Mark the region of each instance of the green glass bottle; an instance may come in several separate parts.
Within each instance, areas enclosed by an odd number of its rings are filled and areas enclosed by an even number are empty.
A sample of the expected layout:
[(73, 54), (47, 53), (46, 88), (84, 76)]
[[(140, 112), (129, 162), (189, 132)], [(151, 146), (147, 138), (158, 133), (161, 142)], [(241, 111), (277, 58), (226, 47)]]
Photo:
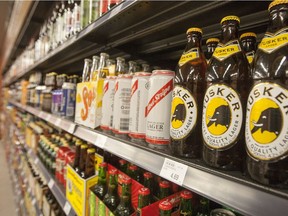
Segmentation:
[(150, 172), (145, 172), (143, 175), (144, 178), (143, 185), (150, 190), (150, 196), (152, 199), (152, 194), (154, 194), (154, 187), (153, 174)]
[(196, 216), (209, 216), (210, 214), (210, 203), (208, 199), (203, 197), (201, 197), (200, 200), (200, 204), (198, 208), (198, 210)]
[(104, 197), (107, 192), (106, 181), (107, 165), (107, 163), (106, 162), (102, 162), (99, 166), (99, 170), (98, 181), (96, 185), (94, 186), (92, 190), (99, 199), (103, 200)]
[(160, 182), (159, 185), (159, 197), (158, 197), (160, 200), (170, 195), (171, 195), (170, 185), (171, 184), (167, 181), (164, 180)]
[(108, 208), (109, 208), (111, 212), (114, 212), (118, 205), (120, 200), (119, 199), (117, 192), (117, 185), (118, 187), (117, 178), (117, 170), (115, 169), (113, 169), (109, 171), (109, 176), (108, 191), (104, 197), (103, 201)]
[(139, 189), (138, 194), (138, 205), (136, 213), (136, 216), (141, 216), (142, 214), (142, 208), (144, 208), (144, 207), (149, 205), (150, 203), (150, 192), (149, 188), (148, 188), (142, 187), (144, 188)]
[(140, 182), (140, 174), (139, 170), (137, 166), (132, 164), (132, 165), (129, 166), (127, 171), (127, 175), (138, 182)]
[(123, 177), (121, 181), (122, 181), (122, 190), (120, 198), (120, 203), (117, 207), (114, 213), (115, 215), (116, 216), (130, 216), (134, 211), (134, 210), (131, 203), (131, 191), (132, 179), (130, 178)]
[(189, 191), (185, 190), (181, 192), (180, 197), (181, 195), (180, 208), (180, 216), (192, 216), (192, 193)]
[(128, 164), (126, 160), (122, 159), (120, 159), (119, 162), (119, 167), (120, 171), (124, 172), (125, 174), (127, 171)]
[(168, 201), (166, 200), (159, 203), (159, 212), (160, 216), (171, 216), (172, 208), (173, 207), (171, 203)]

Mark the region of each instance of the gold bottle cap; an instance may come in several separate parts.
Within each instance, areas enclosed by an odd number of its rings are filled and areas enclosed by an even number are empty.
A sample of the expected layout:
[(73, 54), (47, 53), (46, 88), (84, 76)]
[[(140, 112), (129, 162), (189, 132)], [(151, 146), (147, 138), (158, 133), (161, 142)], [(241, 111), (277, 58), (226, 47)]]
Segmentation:
[(89, 147), (88, 146), (87, 144), (82, 144), (81, 147), (81, 149), (85, 149)]
[(212, 42), (217, 43), (219, 42), (219, 39), (217, 38), (209, 38), (208, 40), (207, 38), (206, 44), (210, 43), (214, 43)]
[(203, 34), (202, 29), (195, 27), (191, 27), (193, 28), (189, 28), (186, 33), (187, 34), (191, 32), (198, 32), (202, 34)]
[(271, 8), (277, 5), (284, 4), (288, 4), (288, 0), (273, 0), (275, 1), (271, 2), (268, 8), (268, 10), (269, 12)]
[(243, 33), (240, 37), (240, 40), (245, 37), (252, 37), (257, 38), (257, 35), (255, 33), (251, 32), (245, 32), (247, 33)]
[(89, 153), (95, 153), (95, 149), (94, 148), (90, 148), (86, 151)]
[(234, 21), (233, 20), (238, 22), (240, 25), (240, 18), (238, 16), (230, 15), (225, 17), (221, 20), (220, 24), (221, 22), (221, 24), (226, 21), (232, 21), (230, 20)]

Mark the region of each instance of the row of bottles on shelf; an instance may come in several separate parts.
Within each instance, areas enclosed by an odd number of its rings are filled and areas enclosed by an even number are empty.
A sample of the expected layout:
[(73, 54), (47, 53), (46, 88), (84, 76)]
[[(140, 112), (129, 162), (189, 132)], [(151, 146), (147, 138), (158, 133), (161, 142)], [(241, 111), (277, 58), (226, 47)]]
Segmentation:
[[(86, 125), (82, 122), (98, 119), (101, 129), (106, 132), (125, 139), (129, 137), (133, 140), (144, 144), (143, 139), (152, 148), (166, 150), (170, 149), (175, 156), (185, 158), (202, 158), (206, 164), (217, 169), (247, 171), (253, 179), (261, 183), (279, 187), (287, 187), (287, 162), (288, 142), (286, 134), (288, 129), (285, 118), (288, 105), (286, 65), (285, 60), (288, 54), (286, 45), (287, 41), (286, 37), (288, 6), (287, 2), (276, 0), (269, 5), (269, 23), (266, 34), (256, 50), (255, 40), (255, 33), (246, 33), (238, 38), (240, 19), (236, 16), (226, 16), (221, 21), (221, 39), (216, 47), (217, 40), (207, 41), (214, 44), (208, 49), (212, 54), (209, 60), (208, 65), (201, 48), (202, 32), (201, 28), (190, 28), (187, 32), (187, 44), (176, 68), (176, 73), (169, 70), (153, 70), (152, 74), (144, 71), (135, 73), (132, 62), (128, 73), (122, 73), (120, 70), (110, 74), (106, 64), (108, 56), (102, 52), (97, 72), (89, 69), (90, 62), (85, 60), (85, 66), (83, 72), (83, 81), (97, 81), (96, 90), (92, 88), (88, 91), (86, 85), (76, 93), (76, 104), (83, 104), (78, 110), (76, 105), (75, 122)], [(116, 68), (123, 68), (123, 61), (117, 58)], [(96, 57), (92, 59), (98, 61)], [(99, 85), (103, 81), (103, 86)]]
[[(89, 199), (89, 215), (98, 216), (106, 215), (102, 211), (107, 208), (115, 215), (145, 215), (146, 209), (143, 214), (142, 209), (153, 205), (155, 215), (169, 215), (174, 212), (174, 215), (215, 215), (227, 213), (227, 215), (241, 215), (234, 211), (206, 199), (162, 178), (110, 153), (85, 142), (78, 138), (66, 133), (61, 133), (42, 122), (36, 121), (32, 124), (33, 117), (19, 112), (17, 115), (18, 126), (22, 125), (27, 140), (32, 137), (25, 128), (35, 124), (42, 128), (41, 134), (33, 125), (34, 140), (38, 140), (38, 145), (34, 146), (30, 146), (36, 152), (39, 159), (57, 182), (61, 184), (66, 188), (66, 166), (69, 164), (82, 179), (88, 179), (94, 176), (98, 176), (98, 182), (90, 188)], [(43, 212), (62, 212), (47, 186), (36, 166), (28, 161), (26, 168), (21, 167), (25, 172), (25, 176), (29, 176), (29, 183), (33, 192), (39, 190), (38, 185), (44, 195), (40, 202), (37, 195), (35, 195), (38, 205)], [(167, 204), (167, 208), (162, 206)], [(18, 123), (22, 121), (26, 123)], [(105, 203), (103, 207), (101, 203)], [(58, 213), (54, 215), (62, 215)]]
[(89, 24), (90, 24), (100, 17), (105, 13), (121, 2), (121, 0), (70, 0), (66, 1), (62, 1), (56, 2), (51, 3), (54, 7), (51, 13), (47, 19), (46, 19), (41, 28), (38, 37), (32, 38), (30, 43), (9, 69), (9, 72), (12, 76), (20, 72), (19, 68), (23, 69), (27, 69), (27, 68), (43, 58), (50, 52), (54, 50), (72, 36), (75, 35), (83, 29)]

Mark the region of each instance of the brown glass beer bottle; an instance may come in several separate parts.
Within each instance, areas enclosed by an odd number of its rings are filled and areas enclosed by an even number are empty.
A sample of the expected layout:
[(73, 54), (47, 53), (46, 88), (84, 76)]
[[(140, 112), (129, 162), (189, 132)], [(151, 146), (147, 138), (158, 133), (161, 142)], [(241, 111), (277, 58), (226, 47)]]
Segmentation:
[(238, 32), (240, 20), (237, 16), (225, 16), (221, 22), (222, 28), (221, 35), (221, 39), (211, 58), (208, 66), (206, 78), (207, 84), (206, 92), (204, 97), (202, 123), (202, 134), (204, 142), (203, 149), (203, 159), (208, 165), (225, 170), (241, 170), (242, 164), (245, 154), (244, 126), (243, 121), (245, 107), (243, 107), (246, 103), (248, 92), (250, 89), (251, 82), (249, 78), (250, 69), (249, 64), (245, 55), (241, 48), (238, 36)]
[(207, 49), (206, 56), (207, 63), (208, 65), (209, 61), (213, 54), (219, 42), (219, 39), (217, 38), (209, 38), (208, 40), (207, 38), (206, 45)]
[(256, 39), (257, 37), (255, 33), (251, 32), (245, 32), (247, 33), (243, 33), (240, 37), (240, 41), (241, 41), (242, 48), (245, 54), (250, 65), (252, 65), (256, 50)]

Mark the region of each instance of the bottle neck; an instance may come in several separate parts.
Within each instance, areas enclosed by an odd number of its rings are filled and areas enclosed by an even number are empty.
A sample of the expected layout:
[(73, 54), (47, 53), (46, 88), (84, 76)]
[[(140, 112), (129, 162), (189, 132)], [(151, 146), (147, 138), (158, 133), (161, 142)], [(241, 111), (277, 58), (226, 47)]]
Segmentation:
[(105, 185), (106, 183), (106, 167), (100, 167), (98, 178), (98, 185)]
[(187, 44), (185, 49), (185, 53), (186, 52), (193, 48), (200, 48), (201, 50), (201, 38), (200, 33), (190, 33), (188, 34), (187, 35)]
[(160, 210), (160, 216), (171, 216), (171, 210)]
[(186, 199), (182, 198), (181, 200), (180, 207), (180, 216), (185, 215), (185, 216), (189, 216), (192, 215), (192, 204), (191, 199)]
[(150, 199), (150, 194), (146, 195), (139, 195), (138, 204), (138, 208), (140, 209), (148, 205), (149, 205), (150, 201), (149, 197)]
[(272, 8), (270, 12), (269, 18), (269, 22), (267, 30), (268, 32), (275, 33), (283, 28), (288, 26), (288, 6), (287, 4), (283, 5), (278, 5)]
[(168, 188), (160, 188), (160, 191), (159, 198), (162, 199), (170, 195), (170, 189)]
[(235, 21), (227, 21), (222, 24), (221, 41), (224, 45), (225, 44), (230, 41), (238, 39), (238, 32), (239, 26), (237, 22)]
[(131, 184), (122, 184), (122, 193), (120, 199), (120, 205), (122, 205), (124, 207), (130, 207), (131, 205)]
[(117, 196), (117, 184), (116, 175), (110, 175), (109, 179), (108, 190), (108, 194), (111, 196)]

